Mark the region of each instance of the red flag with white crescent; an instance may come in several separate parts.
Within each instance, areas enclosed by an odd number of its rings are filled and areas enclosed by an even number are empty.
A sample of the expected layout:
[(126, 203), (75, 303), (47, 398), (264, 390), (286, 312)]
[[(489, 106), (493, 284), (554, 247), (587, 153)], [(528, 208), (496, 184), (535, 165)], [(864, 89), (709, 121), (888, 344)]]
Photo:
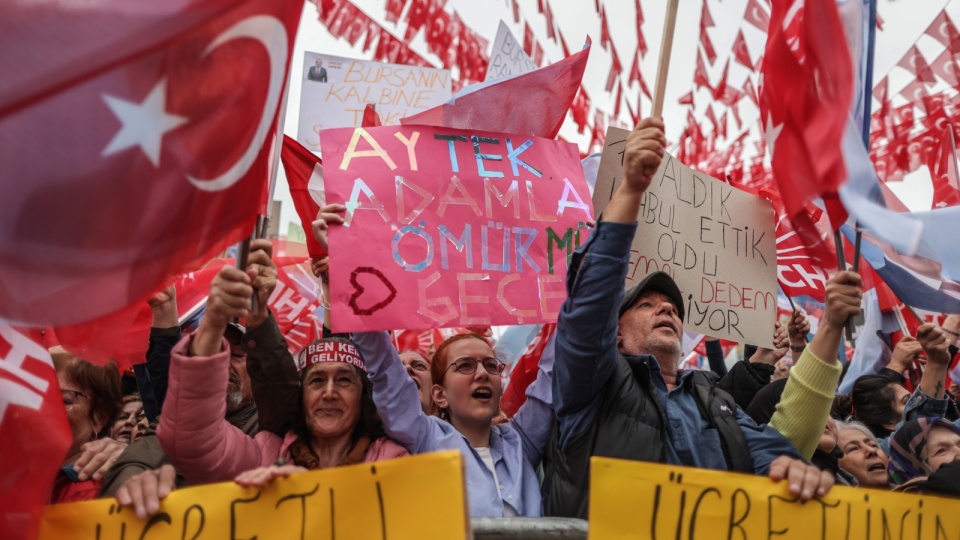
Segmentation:
[(64, 2), (18, 2), (6, 6), (0, 25), (5, 44), (0, 50), (0, 72), (12, 75), (0, 79), (0, 220), (0, 318), (36, 324), (74, 324), (113, 312), (146, 296), (168, 278), (249, 235), (265, 199), (275, 141), (276, 122), (303, 2), (263, 0), (201, 0), (145, 3), (105, 0), (69, 7)]

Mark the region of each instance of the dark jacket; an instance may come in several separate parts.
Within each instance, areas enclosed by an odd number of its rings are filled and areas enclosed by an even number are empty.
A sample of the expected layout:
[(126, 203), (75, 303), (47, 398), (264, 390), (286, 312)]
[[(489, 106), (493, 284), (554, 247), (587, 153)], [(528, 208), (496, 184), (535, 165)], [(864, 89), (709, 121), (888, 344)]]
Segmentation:
[(731, 395), (742, 409), (747, 408), (759, 390), (768, 384), (774, 371), (774, 366), (765, 363), (751, 362), (745, 360), (736, 363), (733, 367), (719, 382), (719, 387)]
[[(666, 434), (664, 424), (665, 415), (652, 382), (650, 370), (641, 358), (621, 355), (620, 361), (602, 394), (602, 400), (596, 421), (584, 432), (571, 441), (566, 448), (561, 448), (557, 429), (554, 433), (545, 462), (545, 480), (543, 485), (544, 515), (587, 518), (590, 456), (596, 456), (666, 463)], [(754, 468), (745, 440), (734, 413), (736, 406), (732, 397), (715, 386), (717, 376), (710, 372), (695, 372), (693, 380), (696, 389), (692, 392), (703, 415), (719, 433), (728, 467), (732, 470), (753, 474)]]

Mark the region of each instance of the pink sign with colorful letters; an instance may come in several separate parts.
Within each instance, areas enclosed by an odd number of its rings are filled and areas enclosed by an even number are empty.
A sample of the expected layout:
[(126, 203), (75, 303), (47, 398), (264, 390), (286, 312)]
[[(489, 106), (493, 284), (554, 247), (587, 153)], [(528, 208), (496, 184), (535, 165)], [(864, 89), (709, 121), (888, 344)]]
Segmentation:
[(332, 327), (335, 332), (538, 323), (555, 321), (565, 294), (565, 279), (569, 257), (586, 237), (586, 222), (593, 219), (592, 203), (575, 145), (537, 137), (421, 126), (387, 126), (374, 128), (341, 128), (321, 131), (327, 201), (346, 205), (345, 224), (330, 231)]

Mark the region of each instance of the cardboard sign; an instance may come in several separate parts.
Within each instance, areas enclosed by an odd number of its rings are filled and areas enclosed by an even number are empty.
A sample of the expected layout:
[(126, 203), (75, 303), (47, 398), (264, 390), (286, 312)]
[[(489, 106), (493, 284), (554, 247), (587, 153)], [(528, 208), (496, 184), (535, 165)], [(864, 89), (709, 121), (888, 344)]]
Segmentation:
[[(777, 304), (777, 267), (774, 211), (771, 203), (687, 167), (666, 153), (642, 201), (626, 284), (627, 289), (654, 271), (661, 270), (671, 275), (686, 299), (684, 329), (733, 341), (762, 346), (772, 346)], [(597, 214), (601, 213), (622, 181), (624, 152), (628, 131), (611, 127), (607, 133), (593, 198)]]
[(360, 127), (366, 103), (373, 103), (384, 125), (398, 125), (401, 118), (418, 113), (444, 103), (451, 97), (451, 77), (449, 71), (408, 65), (390, 64), (305, 52), (297, 141), (312, 151), (320, 151), (319, 130), (331, 128)]
[(495, 39), (484, 82), (509, 77), (533, 71), (537, 68), (536, 64), (531, 60), (523, 50), (522, 46), (513, 35), (505, 23), (501, 20), (499, 24), (498, 31)]
[(581, 230), (593, 215), (576, 145), (542, 138), (421, 126), (324, 130), (321, 134), (325, 155), (325, 184), (328, 201), (346, 204), (345, 225), (330, 230), (332, 327), (335, 332), (524, 324), (555, 321), (565, 293), (566, 261), (581, 241)]
[[(41, 521), (39, 539), (88, 538), (92, 540), (144, 538), (179, 540), (183, 539), (298, 538), (324, 539), (349, 538), (379, 539), (468, 538), (469, 530), (461, 456), (456, 450), (311, 472), (275, 480), (261, 490), (241, 487), (231, 482), (175, 490), (163, 500), (159, 512), (147, 520), (138, 520), (131, 509), (118, 507), (114, 498), (49, 506)], [(424, 515), (425, 501), (429, 501), (429, 516)]]
[(661, 464), (592, 457), (589, 520), (589, 540), (667, 538), (802, 539), (920, 539), (955, 538), (960, 527), (960, 517), (955, 499), (895, 493), (882, 490), (836, 486), (824, 497), (802, 503), (788, 493), (787, 480), (776, 483), (764, 477)]

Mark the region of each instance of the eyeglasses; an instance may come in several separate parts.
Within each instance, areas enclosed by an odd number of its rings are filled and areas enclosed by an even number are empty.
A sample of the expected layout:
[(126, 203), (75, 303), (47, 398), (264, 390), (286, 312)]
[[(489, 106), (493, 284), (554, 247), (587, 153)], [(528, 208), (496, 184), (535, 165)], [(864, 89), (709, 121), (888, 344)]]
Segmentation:
[(505, 365), (495, 358), (489, 357), (479, 361), (473, 358), (467, 357), (458, 359), (450, 364), (445, 371), (449, 371), (452, 367), (459, 373), (469, 375), (475, 374), (478, 368), (478, 364), (482, 364), (486, 372), (491, 375), (499, 375), (505, 370)]
[(65, 406), (72, 406), (78, 403), (81, 398), (85, 399), (89, 401), (89, 397), (83, 393), (75, 390), (65, 389), (61, 389), (62, 397), (63, 402)]

